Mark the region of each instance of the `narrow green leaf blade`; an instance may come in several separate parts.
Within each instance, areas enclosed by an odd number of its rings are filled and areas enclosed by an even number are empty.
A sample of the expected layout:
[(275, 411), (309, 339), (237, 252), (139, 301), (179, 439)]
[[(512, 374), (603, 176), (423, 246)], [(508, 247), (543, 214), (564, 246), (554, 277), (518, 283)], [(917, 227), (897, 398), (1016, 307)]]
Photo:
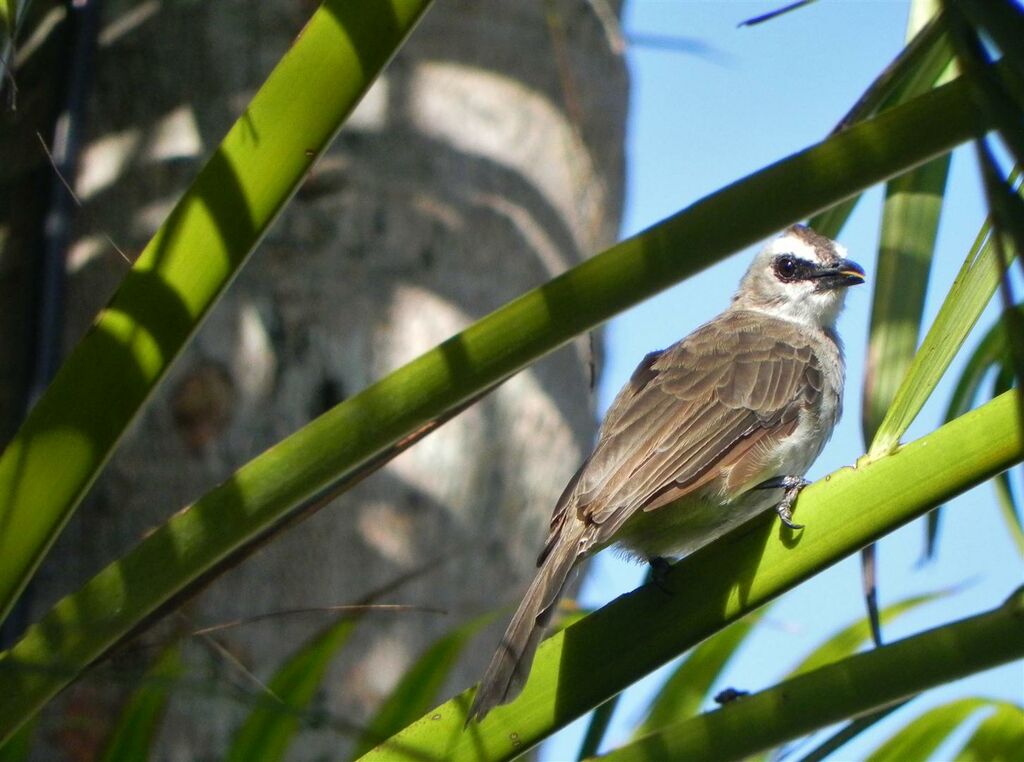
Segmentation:
[[(14, 36), (17, 28), (18, 14), (18, 0), (0, 0), (0, 32), (0, 41), (8, 40), (12, 40)], [(1, 65), (8, 65), (9, 62), (3, 61)]]
[(633, 738), (640, 737), (679, 720), (696, 714), (704, 703), (714, 682), (768, 609), (764, 608), (748, 615), (719, 632), (692, 650), (690, 654), (665, 682), (652, 703), (643, 722), (635, 730)]
[(1021, 514), (1021, 509), (1015, 497), (1010, 481), (1008, 472), (1004, 472), (994, 477), (993, 484), (1000, 510), (1009, 535), (1017, 549), (1019, 555), (1024, 556), (1024, 521)]
[[(1008, 321), (1001, 319), (984, 335), (967, 361), (948, 404), (944, 420), (949, 421), (969, 410), (975, 401), (982, 383), (989, 372), (994, 368), (1002, 366), (1012, 369), (1009, 344)], [(1004, 473), (997, 476), (994, 482), (998, 501), (1011, 535), (1020, 553), (1024, 556), (1024, 529), (1010, 489), (1008, 476)], [(943, 513), (943, 507), (939, 506), (927, 516), (925, 557), (929, 558), (934, 554)], [(1017, 305), (1018, 314), (1024, 315), (1024, 305)], [(1004, 392), (1008, 387), (1004, 388), (998, 387)]]
[(256, 760), (266, 762), (283, 759), (289, 745), (300, 726), (302, 718), (320, 685), (331, 662), (350, 637), (360, 618), (356, 616), (344, 616), (322, 631), (294, 653), (278, 670), (267, 685), (273, 695), (269, 695), (254, 709), (234, 736), (226, 757), (229, 762), (250, 762)]
[[(953, 82), (736, 182), (652, 228), (587, 261), (512, 302), (316, 419), (243, 467), (226, 481), (146, 537), (137, 547), (59, 603), (10, 650), (0, 656), (0, 671), (7, 667), (12, 690), (0, 695), (0, 739), (7, 736), (68, 682), (138, 625), (220, 565), (238, 556), (293, 513), (383, 463), (419, 432), (431, 430), (442, 418), (580, 332), (734, 252), (831, 203), (943, 153), (987, 126), (973, 107), (964, 84)], [(61, 670), (45, 669), (45, 664), (57, 660)], [(6, 454), (16, 462), (16, 450)]]
[[(963, 69), (966, 78), (970, 81), (977, 105), (995, 124), (1016, 164), (1024, 166), (1024, 129), (1021, 125), (1020, 113), (1024, 106), (1024, 83), (1021, 79), (1022, 72), (1016, 70), (1017, 56), (1003, 56), (1007, 65), (1006, 76), (1000, 79), (990, 78), (989, 73), (990, 56), (989, 50), (978, 36), (978, 31), (964, 14), (966, 3), (944, 0), (948, 31), (958, 60)], [(1007, 2), (1007, 7), (1013, 7), (1013, 12), (1019, 15), (1022, 11), (1013, 3)], [(981, 134), (977, 142), (979, 147), (984, 147), (986, 138)], [(994, 6), (1007, 0), (986, 0)], [(1018, 37), (1013, 46), (1020, 46)]]
[[(945, 422), (951, 420), (968, 411), (974, 404), (982, 383), (989, 371), (1007, 361), (1009, 348), (1006, 326), (1004, 320), (998, 320), (985, 334), (969, 357), (953, 391), (944, 418)], [(1016, 306), (1024, 316), (1024, 304)]]
[(495, 618), (497, 612), (491, 612), (473, 619), (439, 639), (410, 667), (357, 741), (353, 758), (361, 756), (428, 710), (437, 699), (437, 695), (471, 638)]
[(621, 698), (622, 694), (618, 694), (596, 707), (593, 711), (577, 756), (578, 761), (586, 759), (597, 754), (604, 739), (615, 711)]
[(353, 3), (346, 0), (325, 0), (125, 277), (112, 300), (64, 364), (0, 458), (0, 616), (2, 620), (113, 451), (127, 427), (191, 336), (362, 96), (429, 4), (429, 0), (393, 0)]
[(927, 711), (901, 729), (880, 746), (867, 758), (867, 762), (927, 762), (931, 755), (960, 725), (976, 712), (989, 704), (988, 700), (981, 698), (963, 698), (943, 705)]
[(143, 677), (142, 684), (129, 698), (123, 709), (99, 759), (103, 762), (119, 762), (123, 760), (142, 760), (151, 758), (150, 752), (171, 693), (183, 670), (179, 645), (175, 644), (162, 653)]
[(1024, 746), (1024, 708), (1008, 703), (997, 703), (995, 711), (981, 723), (956, 756), (957, 762), (1013, 762), (1020, 760)]
[[(944, 153), (984, 127), (963, 83), (953, 82), (738, 181), (638, 235), (586, 261), (539, 288), (525, 294), (326, 413), (251, 461), (196, 503), (179, 512), (118, 561), (105, 568), (77, 592), (64, 599), (0, 659), (0, 663), (42, 665), (55, 659), (61, 670), (11, 669), (16, 686), (0, 697), (0, 738), (28, 719), (49, 697), (161, 607), (230, 559), (235, 559), (287, 518), (364, 476), (475, 398), (575, 335), (741, 248), (758, 242), (788, 224), (877, 182)], [(17, 467), (18, 447), (4, 454)], [(48, 471), (34, 476), (49, 484)]]
[(1004, 271), (986, 223), (983, 227), (946, 297), (940, 310), (917, 352), (876, 433), (868, 452), (868, 458), (873, 459), (893, 451), (899, 445), (899, 440), (916, 417), (973, 327), (998, 286)]
[[(1024, 632), (1012, 618), (1019, 615), (1024, 598), (1019, 590), (1009, 602), (990, 612), (946, 625), (880, 648), (873, 649), (784, 682), (719, 709), (679, 723), (652, 734), (605, 755), (606, 762), (653, 762), (666, 759), (693, 760), (740, 760), (838, 720), (883, 707), (964, 674), (984, 670), (988, 648), (1002, 651), (1001, 664), (1016, 658), (1012, 653), (1024, 653)], [(905, 762), (919, 757), (896, 755), (890, 758)]]
[(859, 735), (873, 726), (893, 712), (906, 705), (912, 698), (906, 701), (897, 703), (854, 719), (827, 738), (810, 751), (800, 757), (799, 762), (822, 762), (830, 758), (831, 754)]
[[(367, 760), (389, 760), (417, 754), (446, 760), (509, 759), (520, 754), (631, 683), (722, 628), (874, 539), (924, 514), (930, 507), (997, 473), (1024, 457), (1024, 435), (1015, 424), (1018, 399), (1010, 392), (926, 436), (901, 448), (898, 454), (853, 468), (842, 469), (805, 489), (801, 496), (801, 517), (807, 523), (799, 538), (799, 552), (794, 552), (791, 535), (769, 514), (687, 557), (670, 569), (665, 582), (676, 592), (669, 598), (651, 585), (627, 594), (541, 645), (522, 695), (511, 704), (494, 709), (483, 721), (462, 730), (471, 695), (467, 691), (430, 712), (366, 756)], [(956, 648), (957, 659), (993, 657), (991, 649), (1011, 647), (1003, 631), (979, 651)], [(1015, 619), (1009, 628), (1024, 650), (1024, 632)], [(724, 708), (727, 715), (746, 706), (746, 698)], [(953, 665), (924, 660), (940, 671)], [(732, 727), (725, 732), (741, 737), (748, 731)], [(903, 683), (900, 688), (915, 692), (919, 687)], [(851, 658), (868, 658), (876, 649)], [(818, 709), (835, 710), (832, 701)], [(829, 724), (850, 715), (827, 718)], [(885, 671), (902, 672), (887, 663)], [(789, 728), (800, 736), (806, 728)], [(1019, 617), (1019, 600), (1012, 614)], [(770, 739), (770, 745), (787, 739)]]
[[(1004, 178), (986, 138), (975, 141), (995, 233), (994, 240), (998, 255), (1007, 267), (1010, 259), (1009, 251), (1024, 252), (1024, 199), (1013, 189), (1013, 181)], [(1012, 309), (1013, 297), (1009, 280), (1004, 275), (1001, 292), (1005, 309), (1002, 316), (1008, 333), (1009, 364), (1014, 370), (1019, 384), (1024, 388), (1024, 321), (1016, 311)], [(1024, 152), (1020, 161), (1024, 162)]]
[[(862, 429), (865, 446), (869, 445), (911, 363), (917, 344), (950, 160), (947, 154), (887, 183), (882, 218), (877, 270), (873, 277), (874, 285), (862, 406)], [(952, 48), (936, 44), (929, 57), (913, 74), (917, 76), (903, 87), (912, 91), (928, 89), (951, 76)], [(906, 36), (912, 40), (938, 14), (938, 3), (933, 0), (913, 0)]]
[[(910, 30), (915, 32), (904, 49), (871, 85), (840, 123), (836, 130), (843, 129), (870, 116), (907, 101), (933, 88), (937, 83), (948, 81), (953, 71), (953, 50), (937, 17), (926, 23), (912, 17)], [(811, 227), (826, 236), (837, 238), (861, 196), (857, 194), (815, 215), (810, 221)], [(919, 3), (913, 5), (916, 14)]]
[(887, 183), (877, 270), (872, 277), (875, 285), (869, 332), (868, 351), (863, 392), (862, 427), (865, 444), (871, 441), (909, 368), (916, 351), (950, 158), (947, 154)]
[[(871, 636), (870, 623), (866, 618), (857, 621), (836, 633), (820, 646), (813, 651), (790, 672), (787, 678), (799, 675), (838, 661), (855, 653)], [(880, 613), (880, 621), (885, 624), (914, 609), (949, 595), (951, 591), (945, 590), (908, 597), (882, 609)]]
[(959, 4), (964, 11), (975, 23), (980, 25), (996, 44), (1004, 55), (1012, 62), (1019, 76), (1024, 76), (1024, 50), (1019, 43), (1024, 37), (1024, 16), (1018, 4), (1008, 0), (962, 0)]
[[(862, 394), (861, 422), (864, 445), (869, 446), (911, 364), (918, 342), (942, 204), (951, 158), (947, 154), (890, 181), (886, 186), (870, 322), (867, 355)], [(861, 551), (862, 576), (873, 641), (880, 646), (882, 637), (878, 611), (875, 548), (872, 544)], [(911, 38), (929, 16), (933, 17), (939, 7), (931, 0), (914, 0), (907, 35)], [(952, 72), (947, 59), (938, 62), (935, 81), (920, 80), (915, 85), (929, 88)]]
[(0, 745), (0, 762), (26, 762), (29, 758), (38, 721), (34, 720), (23, 725), (10, 739)]
[[(1015, 544), (1020, 555), (1024, 558), (1024, 517), (1022, 517), (1021, 507), (1016, 500), (1009, 476), (1009, 470), (994, 476), (993, 483), (1001, 513), (1007, 528), (1008, 533)], [(1012, 388), (1015, 374), (1011, 363), (1007, 360), (997, 375), (993, 388), (993, 395), (1001, 394)]]

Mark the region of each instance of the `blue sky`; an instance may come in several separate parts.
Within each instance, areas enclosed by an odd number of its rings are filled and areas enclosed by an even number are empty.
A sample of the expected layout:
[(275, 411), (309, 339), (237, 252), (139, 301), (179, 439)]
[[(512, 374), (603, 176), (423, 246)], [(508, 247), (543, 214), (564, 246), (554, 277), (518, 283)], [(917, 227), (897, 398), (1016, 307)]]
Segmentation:
[[(626, 3), (624, 28), (627, 35), (667, 35), (700, 42), (704, 52), (688, 53), (633, 45), (628, 54), (632, 83), (628, 136), (628, 187), (622, 237), (629, 236), (730, 182), (822, 139), (903, 45), (909, 4), (902, 0), (826, 0), (755, 28), (737, 28), (738, 22), (784, 3), (674, 0), (632, 0)], [(948, 505), (936, 562), (920, 565), (924, 527), (917, 522), (884, 539), (880, 545), (880, 594), (882, 606), (913, 594), (969, 583), (964, 590), (906, 616), (884, 630), (887, 639), (898, 638), (997, 606), (1024, 580), (1024, 566), (1006, 534), (989, 485), (983, 485)], [(781, 599), (748, 647), (732, 662), (721, 684), (754, 691), (772, 685), (820, 641), (863, 615), (857, 559), (847, 559)], [(742, 252), (612, 321), (606, 334), (608, 354), (599, 397), (602, 412), (645, 352), (671, 344), (725, 307), (753, 252)], [(881, 206), (881, 188), (866, 195), (840, 238), (869, 274), (869, 285), (852, 290), (839, 327), (847, 347), (848, 377), (845, 418), (809, 476), (814, 479), (853, 461), (863, 452), (859, 423), (861, 383)], [(983, 220), (985, 210), (972, 152), (963, 148), (954, 155), (926, 308), (925, 323), (930, 323)], [(968, 678), (920, 697), (843, 752), (841, 759), (858, 759), (924, 709), (962, 696), (981, 695), (1024, 702), (1024, 666), (1018, 663)], [(592, 564), (580, 598), (584, 604), (600, 605), (637, 585), (645, 571), (606, 553)], [(659, 679), (657, 673), (628, 691), (610, 731), (610, 745), (625, 741)], [(584, 726), (580, 721), (544, 745), (542, 760), (574, 759)], [(953, 384), (946, 380), (908, 433), (910, 439), (938, 426)], [(995, 309), (990, 307), (979, 323), (981, 330), (993, 324)], [(955, 378), (964, 358), (960, 356), (947, 378)]]

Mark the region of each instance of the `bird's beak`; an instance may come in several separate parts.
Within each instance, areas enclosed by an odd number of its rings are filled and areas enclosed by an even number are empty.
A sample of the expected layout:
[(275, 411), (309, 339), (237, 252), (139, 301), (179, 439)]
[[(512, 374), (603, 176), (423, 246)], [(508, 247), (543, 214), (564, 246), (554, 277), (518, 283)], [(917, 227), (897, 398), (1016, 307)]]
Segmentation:
[(842, 259), (833, 267), (820, 269), (815, 275), (818, 290), (837, 289), (865, 283), (865, 272), (859, 264), (850, 260)]

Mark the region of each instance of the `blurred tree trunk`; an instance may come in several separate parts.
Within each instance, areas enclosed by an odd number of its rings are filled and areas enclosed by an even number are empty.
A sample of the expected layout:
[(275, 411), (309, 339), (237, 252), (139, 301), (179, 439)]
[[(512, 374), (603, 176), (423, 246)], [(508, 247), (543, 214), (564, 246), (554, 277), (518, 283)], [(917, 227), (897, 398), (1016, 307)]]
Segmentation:
[[(176, 366), (55, 548), (38, 578), (35, 615), (132, 545), (143, 533), (229, 475), (235, 468), (328, 408), (525, 290), (537, 285), (615, 240), (622, 200), (623, 144), (627, 90), (625, 62), (595, 10), (618, 12), (618, 2), (440, 0), (365, 100)], [(433, 560), (439, 563), (382, 599), (443, 609), (449, 613), (371, 613), (328, 675), (320, 708), (347, 723), (363, 723), (420, 650), (469, 616), (516, 601), (530, 577), (553, 501), (588, 449), (595, 429), (589, 348), (580, 341), (515, 378), (329, 507), (286, 533), (218, 580), (145, 642), (152, 646), (173, 627), (189, 629), (273, 611), (350, 603)], [(69, 258), (68, 345), (79, 337), (114, 289), (126, 265), (104, 240), (105, 232), (130, 254), (138, 252), (313, 10), (315, 2), (143, 2), (107, 1), (77, 192), (85, 207)], [(161, 757), (176, 759), (217, 758), (259, 694), (253, 681), (201, 637), (188, 640), (190, 688), (177, 691), (161, 734)], [(51, 752), (84, 759), (106, 731), (125, 689), (156, 651), (130, 648), (66, 692), (46, 723)], [(326, 614), (279, 617), (218, 633), (217, 641), (261, 680), (332, 617)], [(448, 689), (459, 690), (475, 681), (497, 639), (497, 624), (477, 641)], [(336, 757), (347, 740), (323, 729), (305, 731), (300, 758)]]

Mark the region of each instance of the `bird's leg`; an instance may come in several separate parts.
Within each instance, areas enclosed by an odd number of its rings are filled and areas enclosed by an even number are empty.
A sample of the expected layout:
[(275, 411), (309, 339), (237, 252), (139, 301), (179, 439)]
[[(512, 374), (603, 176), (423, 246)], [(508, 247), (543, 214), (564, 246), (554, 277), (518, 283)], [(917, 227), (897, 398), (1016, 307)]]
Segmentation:
[(661, 591), (669, 595), (673, 593), (666, 583), (667, 574), (671, 568), (671, 564), (665, 557), (656, 556), (648, 558), (649, 568), (649, 580), (655, 584)]
[(783, 498), (777, 506), (776, 510), (783, 524), (793, 530), (803, 529), (804, 525), (792, 522), (793, 507), (801, 490), (812, 483), (801, 477), (789, 475), (776, 477), (765, 481), (755, 487), (755, 489), (773, 489), (780, 488), (785, 490)]

